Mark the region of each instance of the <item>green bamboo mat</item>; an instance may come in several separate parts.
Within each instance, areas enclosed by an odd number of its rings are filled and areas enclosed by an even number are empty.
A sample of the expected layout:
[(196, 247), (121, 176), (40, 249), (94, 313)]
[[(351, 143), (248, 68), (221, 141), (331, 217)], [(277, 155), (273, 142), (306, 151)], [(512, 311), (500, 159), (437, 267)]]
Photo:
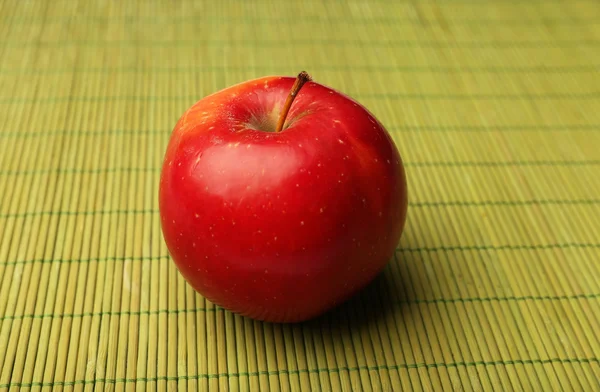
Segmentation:
[[(272, 1), (91, 1), (85, 0), (29, 1), (0, 1), (0, 391), (22, 389), (248, 391), (551, 390), (600, 391), (600, 5), (595, 0), (476, 1), (472, 0)], [(294, 75), (304, 68), (317, 80), (361, 100), (388, 128), (405, 159), (411, 198), (407, 226), (396, 253), (383, 275), (357, 297), (321, 318), (295, 326), (257, 323), (222, 310), (193, 292), (176, 271), (161, 236), (157, 207), (158, 171), (171, 130), (182, 112), (202, 96), (247, 79), (271, 74)]]

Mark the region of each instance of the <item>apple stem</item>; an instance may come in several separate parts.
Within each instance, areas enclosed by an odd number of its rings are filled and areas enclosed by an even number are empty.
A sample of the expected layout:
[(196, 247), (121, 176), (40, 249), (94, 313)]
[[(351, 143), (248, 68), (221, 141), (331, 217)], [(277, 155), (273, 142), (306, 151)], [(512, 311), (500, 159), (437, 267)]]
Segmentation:
[(298, 75), (293, 86), (292, 87), (290, 93), (287, 98), (277, 124), (275, 132), (277, 133), (282, 131), (285, 123), (286, 118), (293, 102), (303, 85), (307, 82), (313, 80), (308, 73), (302, 70)]

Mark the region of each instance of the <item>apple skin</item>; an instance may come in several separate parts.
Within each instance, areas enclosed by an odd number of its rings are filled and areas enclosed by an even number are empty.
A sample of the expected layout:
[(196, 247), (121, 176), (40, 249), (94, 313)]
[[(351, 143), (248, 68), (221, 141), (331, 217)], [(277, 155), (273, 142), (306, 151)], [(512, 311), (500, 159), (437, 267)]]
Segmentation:
[(159, 201), (161, 225), (166, 245), (180, 273), (193, 288), (211, 302), (231, 311), (253, 319), (280, 323), (305, 321), (320, 315), (343, 302), (373, 280), (382, 270), (393, 255), (404, 228), (407, 212), (407, 189), (405, 172), (399, 152), (385, 128), (365, 107), (342, 93), (312, 81), (305, 84), (294, 100), (282, 132), (273, 132), (282, 107), (296, 78), (269, 76), (240, 83), (203, 98), (186, 111), (176, 124), (167, 147), (160, 179)]

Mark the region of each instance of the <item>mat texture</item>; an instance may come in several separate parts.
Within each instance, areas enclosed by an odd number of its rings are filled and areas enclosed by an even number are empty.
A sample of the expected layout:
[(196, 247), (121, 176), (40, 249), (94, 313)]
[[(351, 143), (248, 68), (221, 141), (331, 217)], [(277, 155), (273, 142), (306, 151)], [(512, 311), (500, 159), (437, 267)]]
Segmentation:
[[(383, 1), (159, 1), (0, 1), (0, 390), (59, 389), (262, 391), (541, 390), (599, 391), (600, 387), (600, 2), (592, 0), (478, 1), (467, 0)], [(265, 324), (238, 317), (202, 299), (182, 280), (169, 257), (159, 227), (157, 196), (159, 168), (170, 132), (182, 112), (201, 97), (240, 81), (271, 74), (294, 75), (304, 68), (318, 81), (347, 93), (365, 104), (389, 129), (406, 163), (411, 198), (407, 226), (395, 256), (380, 278), (357, 297), (322, 318), (298, 325)]]

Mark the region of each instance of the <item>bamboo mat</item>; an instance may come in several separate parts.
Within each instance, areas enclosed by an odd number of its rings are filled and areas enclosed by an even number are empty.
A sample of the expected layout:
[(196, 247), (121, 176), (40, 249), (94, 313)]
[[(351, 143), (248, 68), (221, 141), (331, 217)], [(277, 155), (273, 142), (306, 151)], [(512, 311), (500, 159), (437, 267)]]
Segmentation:
[[(0, 1), (0, 391), (55, 389), (67, 390), (338, 391), (461, 390), (600, 391), (600, 3), (594, 0), (476, 1), (472, 0), (272, 1), (14, 1)], [(317, 80), (361, 100), (388, 128), (405, 159), (411, 198), (407, 226), (395, 256), (380, 278), (350, 302), (320, 318), (296, 326), (254, 322), (220, 309), (193, 292), (176, 271), (162, 239), (157, 210), (158, 169), (172, 128), (182, 112), (201, 97), (238, 82), (270, 74), (294, 75), (304, 68)]]

